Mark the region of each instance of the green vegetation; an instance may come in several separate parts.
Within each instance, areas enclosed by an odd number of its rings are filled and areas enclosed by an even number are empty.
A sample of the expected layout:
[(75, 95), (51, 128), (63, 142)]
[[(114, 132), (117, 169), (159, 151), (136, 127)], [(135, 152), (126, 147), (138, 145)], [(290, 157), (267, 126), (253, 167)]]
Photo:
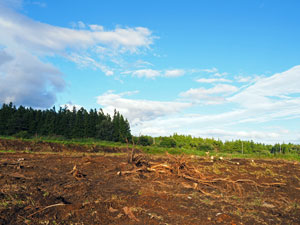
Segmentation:
[[(230, 150), (230, 151), (223, 150), (222, 148), (214, 149), (210, 151), (206, 151), (207, 149), (206, 145), (197, 145), (197, 144), (186, 146), (180, 146), (176, 141), (176, 147), (162, 147), (160, 143), (162, 139), (170, 138), (170, 139), (174, 138), (173, 136), (169, 137), (159, 137), (153, 138), (149, 136), (147, 137), (153, 139), (149, 142), (153, 144), (149, 144), (148, 141), (146, 145), (142, 142), (139, 141), (139, 137), (133, 137), (133, 142), (136, 144), (128, 144), (120, 142), (105, 141), (92, 138), (70, 139), (58, 138), (55, 136), (42, 136), (38, 137), (34, 137), (30, 139), (22, 139), (23, 141), (36, 142), (40, 142), (40, 141), (52, 143), (56, 143), (66, 145), (76, 145), (93, 146), (110, 147), (114, 147), (129, 148), (129, 150), (133, 147), (139, 149), (148, 154), (164, 154), (167, 152), (171, 154), (183, 154), (201, 156), (207, 156), (207, 152), (209, 152), (209, 156), (214, 156), (228, 158), (241, 158), (264, 159), (274, 159), (295, 160), (300, 161), (300, 154), (299, 145), (295, 145), (289, 144), (286, 146), (290, 146), (289, 151), (281, 152), (276, 152), (272, 153), (272, 149), (278, 144), (273, 145), (265, 145), (271, 150), (268, 152), (265, 150), (260, 151), (243, 153), (238, 149), (235, 151)], [(8, 136), (0, 136), (0, 139), (17, 139), (16, 137)], [(215, 141), (212, 139), (191, 138), (196, 140)], [(234, 146), (234, 142), (240, 142), (238, 141), (224, 142), (216, 141), (223, 143), (223, 145), (230, 143)], [(15, 153), (15, 150), (8, 150), (12, 153)], [(198, 146), (205, 146), (203, 149)], [(190, 140), (190, 135), (186, 137)], [(1, 152), (9, 152), (7, 151), (0, 151)], [(256, 145), (261, 145), (259, 144), (253, 144)]]
[[(101, 140), (93, 138), (79, 138), (67, 139), (62, 137), (52, 136), (33, 136), (32, 138), (26, 139), (22, 138), (22, 141), (29, 142), (41, 142), (54, 143), (66, 145), (80, 145), (92, 147), (90, 146), (110, 147), (127, 147), (127, 144), (123, 142), (117, 142)], [(0, 139), (16, 140), (21, 138), (18, 138), (14, 136), (0, 136)], [(130, 148), (133, 145), (129, 145)]]
[(131, 139), (130, 127), (128, 121), (119, 112), (115, 111), (112, 119), (108, 113), (106, 116), (102, 110), (97, 111), (96, 109), (92, 110), (92, 109), (88, 112), (83, 108), (78, 110), (74, 107), (72, 111), (71, 111), (66, 108), (60, 108), (57, 112), (54, 106), (51, 110), (38, 110), (21, 106), (17, 108), (11, 103), (9, 104), (3, 104), (0, 110), (0, 135), (7, 136), (14, 136), (18, 138), (28, 139), (34, 136), (45, 136), (56, 137), (56, 139), (88, 138), (96, 138), (102, 140), (120, 142), (124, 142)]
[(203, 156), (207, 154), (227, 157), (244, 158), (276, 158), (300, 161), (300, 145), (290, 143), (286, 144), (285, 143), (273, 145), (240, 140), (225, 141), (217, 140), (210, 138), (192, 137), (191, 135), (181, 135), (175, 134), (168, 137), (153, 137), (144, 135), (137, 137), (132, 137), (128, 121), (121, 114), (115, 110), (113, 117), (104, 114), (102, 110), (97, 111), (95, 109), (88, 112), (83, 108), (71, 111), (66, 108), (60, 108), (57, 112), (55, 108), (48, 110), (37, 110), (21, 106), (17, 108), (11, 103), (5, 104), (0, 109), (0, 136), (7, 139), (18, 138), (27, 141), (43, 141), (64, 144), (73, 144), (95, 146), (126, 147), (131, 148), (134, 146), (150, 154), (161, 154), (167, 152), (174, 154), (190, 154)]

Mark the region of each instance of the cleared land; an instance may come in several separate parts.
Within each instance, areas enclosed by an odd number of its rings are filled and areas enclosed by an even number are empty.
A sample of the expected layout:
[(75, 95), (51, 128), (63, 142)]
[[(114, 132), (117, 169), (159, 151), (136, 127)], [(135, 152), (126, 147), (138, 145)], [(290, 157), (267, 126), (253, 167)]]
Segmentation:
[[(20, 152), (8, 153), (3, 151), (0, 155), (0, 224), (252, 224), (300, 224), (300, 166), (299, 162), (276, 160), (226, 159), (217, 159), (211, 160), (209, 156), (205, 157), (164, 155), (152, 156), (139, 153), (126, 152), (126, 149), (111, 148), (101, 149), (109, 153), (83, 153), (82, 147), (53, 145), (46, 149), (47, 144), (39, 143), (40, 148), (30, 149), (27, 143), (16, 142), (14, 147), (7, 142), (2, 142), (0, 149), (8, 151), (15, 150)], [(74, 148), (72, 154), (69, 148)], [(46, 151), (57, 153), (42, 153)], [(119, 151), (123, 153), (110, 153)]]

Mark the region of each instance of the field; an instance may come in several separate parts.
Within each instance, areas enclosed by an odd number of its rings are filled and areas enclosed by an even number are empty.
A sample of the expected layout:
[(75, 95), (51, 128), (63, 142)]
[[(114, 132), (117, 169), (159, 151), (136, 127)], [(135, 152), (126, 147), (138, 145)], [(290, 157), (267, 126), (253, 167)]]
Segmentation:
[(86, 148), (80, 146), (43, 143), (28, 143), (20, 141), (2, 140), (0, 147), (1, 151), (0, 156), (0, 224), (252, 224), (300, 224), (300, 163), (295, 161), (259, 159), (235, 159), (206, 156), (180, 155), (150, 155), (124, 148), (110, 147), (97, 148), (93, 146)]

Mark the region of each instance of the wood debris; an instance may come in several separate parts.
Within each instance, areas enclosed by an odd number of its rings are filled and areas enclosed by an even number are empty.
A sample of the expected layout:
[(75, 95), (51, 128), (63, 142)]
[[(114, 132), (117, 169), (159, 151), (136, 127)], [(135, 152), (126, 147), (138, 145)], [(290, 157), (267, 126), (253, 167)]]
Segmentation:
[[(142, 154), (136, 155), (134, 151), (131, 151), (128, 162), (134, 165), (134, 169), (127, 171), (120, 171), (116, 174), (120, 175), (129, 175), (139, 173), (154, 173), (158, 175), (160, 174), (175, 176), (182, 178), (193, 183), (188, 183), (182, 182), (182, 186), (189, 189), (193, 189), (199, 191), (205, 195), (217, 198), (222, 197), (224, 193), (232, 192), (238, 193), (241, 197), (243, 194), (243, 190), (242, 183), (246, 183), (252, 185), (258, 190), (258, 187), (263, 188), (267, 188), (273, 186), (280, 186), (287, 185), (284, 183), (259, 183), (256, 181), (249, 179), (241, 179), (233, 180), (228, 177), (215, 177), (204, 175), (198, 167), (197, 169), (194, 165), (190, 165), (190, 161), (188, 159), (185, 155), (178, 156), (174, 156), (166, 153), (168, 158), (167, 162), (162, 163), (152, 162), (144, 158), (146, 157)], [(221, 162), (222, 161), (229, 161), (222, 158)], [(215, 190), (216, 192), (222, 194), (215, 194)]]
[(139, 222), (139, 218), (138, 220), (134, 215), (131, 210), (132, 209), (128, 207), (124, 207), (123, 210), (125, 214), (126, 215), (131, 219), (137, 221), (135, 222)]
[(86, 177), (86, 174), (84, 174), (78, 170), (76, 164), (71, 171), (68, 173), (72, 174), (75, 179), (80, 180)]

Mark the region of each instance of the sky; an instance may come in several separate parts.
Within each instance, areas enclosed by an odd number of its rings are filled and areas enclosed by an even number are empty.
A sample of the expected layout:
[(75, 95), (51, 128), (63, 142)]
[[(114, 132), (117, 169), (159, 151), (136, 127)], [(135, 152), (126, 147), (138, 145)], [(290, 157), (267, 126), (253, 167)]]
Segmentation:
[(88, 0), (83, 1), (59, 0), (0, 0), (0, 103), (9, 103), (42, 109), (64, 106), (91, 109), (102, 109), (107, 113), (112, 113), (116, 109), (129, 120), (133, 135), (167, 136), (176, 133), (198, 137), (231, 140), (237, 139), (268, 143), (300, 143), (300, 1), (296, 0), (184, 0), (145, 1), (135, 0), (112, 0), (108, 1)]

